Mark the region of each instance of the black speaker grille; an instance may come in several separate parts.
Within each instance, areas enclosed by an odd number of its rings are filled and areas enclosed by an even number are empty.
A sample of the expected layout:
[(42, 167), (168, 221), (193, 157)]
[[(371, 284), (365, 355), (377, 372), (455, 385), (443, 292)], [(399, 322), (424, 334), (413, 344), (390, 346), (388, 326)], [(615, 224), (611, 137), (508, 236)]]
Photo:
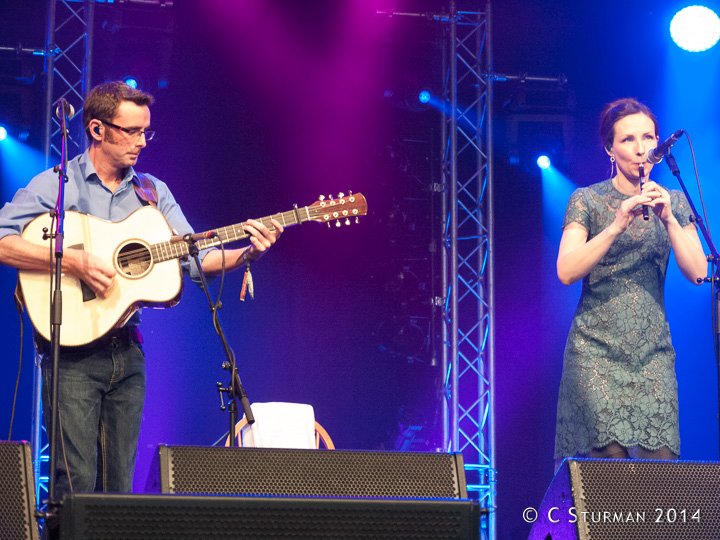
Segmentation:
[(404, 501), (305, 499), (181, 496), (145, 496), (82, 494), (69, 496), (62, 509), (61, 540), (139, 540), (165, 538), (176, 540), (218, 538), (277, 539), (281, 538), (312, 539), (464, 539), (478, 538), (478, 503), (466, 500)]
[(34, 486), (30, 458), (30, 449), (27, 443), (0, 442), (0, 540), (34, 539), (38, 537), (38, 529), (34, 517)]
[(577, 512), (580, 538), (592, 540), (609, 540), (613, 539), (632, 540), (668, 540), (689, 539), (706, 540), (720, 538), (720, 465), (715, 463), (624, 460), (620, 461), (585, 460), (572, 460), (570, 464), (574, 502)]
[(430, 497), (451, 498), (466, 497), (465, 482), (462, 457), (457, 454), (305, 450), (254, 448), (198, 447), (180, 446), (166, 447), (160, 446), (162, 489), (165, 493), (268, 494), (343, 497)]

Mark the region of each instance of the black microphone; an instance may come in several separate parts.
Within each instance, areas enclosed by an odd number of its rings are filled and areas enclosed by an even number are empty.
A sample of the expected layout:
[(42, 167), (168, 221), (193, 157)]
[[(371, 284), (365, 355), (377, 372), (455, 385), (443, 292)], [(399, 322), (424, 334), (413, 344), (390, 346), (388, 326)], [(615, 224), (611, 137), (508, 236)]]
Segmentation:
[(219, 236), (215, 230), (211, 230), (204, 232), (192, 234), (178, 235), (171, 236), (170, 242), (194, 242), (202, 240), (215, 238)]
[(60, 98), (57, 103), (57, 106), (55, 110), (55, 116), (61, 120), (63, 115), (66, 115), (68, 119), (72, 119), (75, 114), (74, 107), (64, 98)]
[(684, 134), (684, 130), (678, 130), (662, 142), (657, 147), (650, 149), (647, 153), (646, 158), (647, 162), (654, 164), (660, 163), (674, 143)]

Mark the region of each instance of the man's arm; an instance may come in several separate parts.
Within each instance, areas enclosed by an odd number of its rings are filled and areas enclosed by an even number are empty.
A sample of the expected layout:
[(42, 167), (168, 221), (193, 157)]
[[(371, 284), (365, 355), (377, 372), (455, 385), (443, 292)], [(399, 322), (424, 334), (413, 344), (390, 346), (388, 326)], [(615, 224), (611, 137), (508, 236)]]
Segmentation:
[[(86, 251), (70, 249), (63, 252), (63, 271), (82, 280), (89, 286), (101, 297), (105, 297), (112, 286), (115, 274), (113, 267), (98, 257)], [(29, 242), (18, 235), (13, 234), (0, 238), (0, 263), (22, 270), (39, 271), (49, 271), (51, 263), (49, 250), (45, 247)]]

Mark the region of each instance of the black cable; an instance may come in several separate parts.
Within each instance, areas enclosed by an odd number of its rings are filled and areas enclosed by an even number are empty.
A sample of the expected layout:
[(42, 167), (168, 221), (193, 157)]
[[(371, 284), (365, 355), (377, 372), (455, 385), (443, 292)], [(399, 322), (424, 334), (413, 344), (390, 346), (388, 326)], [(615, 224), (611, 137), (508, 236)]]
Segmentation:
[(231, 432), (227, 431), (223, 434), (223, 435), (210, 445), (213, 447), (221, 446), (225, 446), (225, 445), (224, 441), (227, 439)]
[(20, 337), (19, 350), (18, 367), (12, 403), (8, 435), (7, 441), (12, 441), (12, 433), (14, 422), (14, 418), (16, 410), (17, 399), (19, 391), (19, 385), (21, 377), (23, 354), (24, 328), (24, 323), (22, 315), (22, 307), (16, 294), (16, 309), (19, 319)]
[(218, 292), (218, 296), (215, 304), (217, 309), (221, 305), (220, 300), (223, 292), (226, 272), (226, 256), (224, 243), (221, 237), (218, 235), (218, 239), (221, 251), (221, 268), (220, 283)]
[(701, 204), (703, 214), (703, 218), (709, 235), (710, 231), (710, 226), (704, 200), (701, 183), (700, 183), (698, 170), (696, 158), (693, 145), (690, 137), (689, 133), (685, 132), (685, 135), (687, 139), (691, 154), (699, 196)]
[[(719, 357), (718, 353), (720, 350), (720, 337), (715, 331), (718, 327), (718, 308), (716, 301), (718, 290), (718, 285), (714, 279), (716, 275), (718, 261), (710, 261), (710, 271), (711, 293), (710, 297), (711, 305), (711, 320), (713, 332), (713, 348), (716, 358)], [(703, 218), (708, 235), (710, 235), (710, 225), (706, 208), (698, 171), (697, 162), (691, 138), (686, 130), (685, 135), (687, 139), (691, 154), (698, 192), (702, 209)]]
[(219, 322), (219, 310), (222, 306), (221, 299), (223, 291), (226, 271), (226, 260), (224, 243), (221, 236), (217, 235), (221, 251), (221, 266), (220, 283), (217, 297), (213, 306), (213, 325), (217, 334), (220, 335)]
[[(21, 300), (16, 292), (15, 299), (16, 310), (19, 317), (19, 334), (20, 338), (18, 367), (12, 404), (8, 435), (8, 441), (12, 440), (12, 432), (14, 424), (14, 419), (19, 391), (19, 385), (21, 377), (22, 369), (24, 338), (24, 321), (22, 316), (23, 310)], [(50, 256), (50, 268), (49, 272), (50, 276), (50, 301), (49, 305), (52, 306), (52, 295), (54, 279), (53, 278), (53, 264), (54, 244), (52, 236), (49, 238)], [(56, 218), (54, 213), (51, 220), (51, 231)]]
[(711, 294), (710, 298), (711, 302), (711, 327), (713, 335), (713, 351), (715, 355), (715, 358), (720, 358), (720, 335), (717, 333), (720, 314), (720, 304), (718, 301), (718, 295), (720, 292), (716, 279), (718, 267), (716, 261), (710, 261), (710, 276)]

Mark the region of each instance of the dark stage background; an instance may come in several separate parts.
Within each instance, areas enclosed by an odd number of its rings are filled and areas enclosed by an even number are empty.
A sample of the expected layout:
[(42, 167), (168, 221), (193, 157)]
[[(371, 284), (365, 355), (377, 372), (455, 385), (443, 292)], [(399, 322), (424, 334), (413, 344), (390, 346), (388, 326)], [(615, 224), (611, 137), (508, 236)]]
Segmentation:
[[(360, 225), (329, 230), (315, 223), (288, 230), (273, 251), (253, 268), (257, 299), (239, 303), (240, 272), (227, 277), (222, 318), (240, 364), (241, 375), (252, 401), (310, 402), (338, 448), (435, 450), (441, 446), (439, 353), (427, 338), (436, 330), (427, 297), (435, 290), (430, 252), (437, 241), (437, 198), (429, 194), (432, 182), (439, 182), (440, 113), (415, 103), (418, 88), (441, 89), (439, 26), (426, 20), (378, 17), (374, 10), (442, 11), (446, 3), (379, 0), (265, 1), (177, 1), (171, 12), (126, 7), (98, 6), (93, 83), (133, 74), (157, 98), (151, 117), (158, 134), (142, 155), (139, 167), (167, 181), (197, 231), (309, 204), (321, 193), (361, 191), (368, 197), (370, 212)], [(596, 135), (598, 115), (604, 103), (628, 94), (647, 102), (659, 115), (663, 135), (682, 127), (693, 135), (712, 222), (716, 206), (718, 50), (691, 56), (672, 45), (666, 28), (681, 2), (581, 2), (509, 0), (494, 5), (495, 70), (504, 73), (568, 77), (566, 87), (496, 83), (496, 405), (499, 539), (524, 538), (529, 529), (520, 515), (525, 507), (538, 505), (552, 476), (555, 406), (565, 340), (580, 286), (564, 287), (555, 278), (554, 263), (565, 204), (572, 188), (607, 178), (610, 167)], [(215, 382), (227, 379), (219, 367), (223, 357), (202, 293), (188, 281), (181, 304), (170, 310), (143, 312), (148, 364), (148, 395), (140, 443), (135, 489), (142, 492), (156, 444), (211, 444), (226, 431), (227, 416), (219, 411)], [(688, 285), (671, 262), (666, 299), (678, 358), (683, 459), (718, 459), (716, 377), (711, 342), (709, 289)], [(30, 134), (25, 144), (39, 149), (41, 137), (41, 62), (0, 56), (0, 123), (25, 124)], [(5, 353), (0, 366), (0, 436), (6, 437), (17, 365), (19, 324), (11, 302), (15, 272), (3, 267), (0, 271), (1, 338)], [(44, 1), (0, 2), (0, 45), (42, 46), (45, 23)], [(3, 200), (43, 167), (36, 160), (1, 149)], [(30, 439), (32, 360), (27, 337), (13, 439)], [(550, 152), (556, 169), (543, 177), (532, 161), (540, 148)], [(692, 180), (691, 156), (683, 140), (675, 151), (686, 181)], [(652, 175), (674, 189), (677, 184), (661, 164)]]

